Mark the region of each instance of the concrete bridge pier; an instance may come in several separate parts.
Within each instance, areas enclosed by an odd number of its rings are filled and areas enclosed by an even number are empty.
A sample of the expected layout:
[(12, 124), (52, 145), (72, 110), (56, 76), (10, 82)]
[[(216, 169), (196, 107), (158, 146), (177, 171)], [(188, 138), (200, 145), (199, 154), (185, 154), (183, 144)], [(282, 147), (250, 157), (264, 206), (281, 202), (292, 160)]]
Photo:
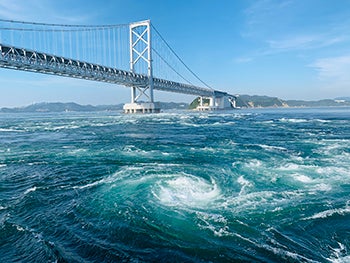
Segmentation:
[(144, 102), (142, 103), (128, 103), (124, 105), (123, 109), (125, 114), (144, 113), (158, 113), (160, 112), (160, 108), (158, 104), (159, 103)]

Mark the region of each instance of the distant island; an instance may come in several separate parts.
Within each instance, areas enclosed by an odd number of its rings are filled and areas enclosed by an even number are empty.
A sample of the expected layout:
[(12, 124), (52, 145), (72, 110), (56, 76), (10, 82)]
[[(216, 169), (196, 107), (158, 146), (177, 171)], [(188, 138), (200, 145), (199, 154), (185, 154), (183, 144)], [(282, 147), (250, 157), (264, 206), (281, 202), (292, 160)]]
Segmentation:
[(275, 107), (333, 107), (346, 106), (350, 106), (350, 97), (341, 97), (333, 99), (326, 99), (314, 101), (296, 100), (285, 100), (275, 97), (263, 96), (253, 95), (255, 96), (245, 95), (239, 95), (237, 98), (237, 106), (244, 108), (252, 108)]
[[(350, 106), (350, 97), (341, 97), (333, 99), (327, 99), (315, 101), (295, 100), (284, 100), (277, 97), (262, 96), (256, 95), (237, 95), (236, 106), (239, 108), (273, 108), (271, 107), (279, 108), (284, 107), (282, 108), (293, 107), (333, 107)], [(199, 102), (199, 97), (195, 98), (189, 106), (190, 109), (194, 109), (198, 106)], [(209, 100), (207, 101), (204, 100), (204, 103), (208, 103)]]
[[(85, 112), (108, 111), (122, 111), (124, 104), (110, 105), (100, 105), (96, 106), (90, 105), (82, 105), (72, 102), (67, 103), (55, 102), (47, 103), (49, 102), (38, 103), (32, 104), (28, 106), (11, 108), (1, 108), (0, 111), (2, 113), (22, 113), (29, 112), (27, 113), (40, 112)], [(160, 103), (161, 109), (188, 109), (188, 103), (178, 103), (171, 102), (167, 103)]]
[[(315, 101), (293, 100), (285, 100), (275, 97), (252, 95), (239, 95), (237, 98), (237, 107), (242, 108), (255, 108), (288, 107), (333, 107), (350, 106), (350, 97), (340, 97), (333, 99), (327, 99)], [(0, 108), (0, 113), (43, 112), (82, 112), (105, 111), (122, 111), (123, 105), (125, 104), (109, 105), (101, 105), (97, 106), (89, 105), (81, 105), (73, 102), (67, 103), (56, 102), (52, 103), (42, 102), (44, 103), (36, 103), (25, 107), (5, 108)], [(198, 104), (198, 97), (190, 103), (160, 102), (160, 108), (164, 110), (173, 109), (194, 109)]]

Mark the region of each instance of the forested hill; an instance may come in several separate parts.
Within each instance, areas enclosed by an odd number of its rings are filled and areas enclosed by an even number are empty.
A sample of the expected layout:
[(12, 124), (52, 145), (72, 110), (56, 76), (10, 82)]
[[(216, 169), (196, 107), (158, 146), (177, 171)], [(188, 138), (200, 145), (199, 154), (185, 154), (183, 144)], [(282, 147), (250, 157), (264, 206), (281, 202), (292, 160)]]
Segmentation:
[[(42, 103), (37, 103), (27, 106), (23, 107), (7, 108), (0, 108), (0, 112), (5, 113), (10, 113), (33, 112), (81, 112), (104, 111), (122, 111), (123, 107), (123, 104), (111, 105), (101, 105), (97, 106), (89, 105), (82, 105), (75, 103), (71, 102), (67, 103), (56, 102), (50, 103), (44, 102)], [(162, 110), (163, 109), (188, 109), (188, 103), (178, 103), (170, 102), (168, 103), (159, 103)]]
[(333, 99), (327, 99), (314, 101), (296, 100), (285, 100), (275, 97), (263, 96), (253, 95), (255, 96), (245, 95), (239, 95), (237, 99), (237, 106), (242, 108), (246, 107), (248, 108), (271, 107), (325, 107), (346, 106), (350, 106), (350, 98), (345, 97)]
[[(327, 99), (315, 101), (293, 100), (283, 100), (276, 97), (263, 96), (253, 95), (255, 96), (247, 95), (239, 95), (237, 98), (237, 107), (244, 108), (253, 108), (276, 107), (329, 107), (350, 106), (350, 97), (341, 97), (334, 99)], [(122, 111), (123, 104), (94, 106), (90, 105), (81, 105), (73, 102), (67, 103), (62, 103), (58, 102), (52, 103), (45, 103), (38, 103), (23, 107), (9, 108), (1, 108), (0, 112), (4, 113), (37, 112), (80, 112), (103, 111)], [(191, 104), (185, 103), (175, 103), (175, 102), (159, 103), (162, 110), (172, 109), (183, 109), (194, 108), (198, 103), (198, 97)]]

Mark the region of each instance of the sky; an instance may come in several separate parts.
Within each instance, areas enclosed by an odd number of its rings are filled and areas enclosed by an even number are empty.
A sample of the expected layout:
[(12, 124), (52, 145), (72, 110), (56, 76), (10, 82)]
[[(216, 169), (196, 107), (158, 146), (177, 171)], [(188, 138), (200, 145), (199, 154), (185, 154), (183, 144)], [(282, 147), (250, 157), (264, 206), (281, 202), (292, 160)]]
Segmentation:
[[(232, 94), (267, 95), (287, 99), (314, 100), (344, 96), (350, 96), (350, 0), (342, 0), (185, 0), (102, 0), (98, 1), (86, 0), (0, 0), (0, 19), (6, 19), (35, 22), (69, 24), (122, 24), (149, 19), (170, 45), (188, 66), (203, 80), (215, 89), (225, 91)], [(96, 105), (125, 103), (130, 101), (130, 90), (126, 87), (97, 82), (4, 69), (0, 68), (0, 107), (23, 106), (40, 102), (73, 102)], [(191, 102), (193, 96), (155, 91), (155, 101), (178, 101)]]

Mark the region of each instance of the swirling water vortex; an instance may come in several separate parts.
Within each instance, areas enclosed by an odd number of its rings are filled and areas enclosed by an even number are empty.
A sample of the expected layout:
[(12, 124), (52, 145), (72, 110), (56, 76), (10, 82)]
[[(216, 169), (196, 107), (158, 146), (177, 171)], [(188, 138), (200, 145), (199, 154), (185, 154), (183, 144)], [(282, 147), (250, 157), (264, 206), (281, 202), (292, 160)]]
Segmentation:
[(4, 114), (0, 116), (0, 257), (3, 262), (23, 261), (28, 262), (119, 262), (227, 262), (238, 261), (273, 262), (345, 262), (349, 260), (350, 172), (350, 112), (348, 108), (336, 109), (322, 109), (266, 110), (208, 113), (169, 112), (156, 115), (142, 115), (128, 116), (109, 113), (19, 114)]

